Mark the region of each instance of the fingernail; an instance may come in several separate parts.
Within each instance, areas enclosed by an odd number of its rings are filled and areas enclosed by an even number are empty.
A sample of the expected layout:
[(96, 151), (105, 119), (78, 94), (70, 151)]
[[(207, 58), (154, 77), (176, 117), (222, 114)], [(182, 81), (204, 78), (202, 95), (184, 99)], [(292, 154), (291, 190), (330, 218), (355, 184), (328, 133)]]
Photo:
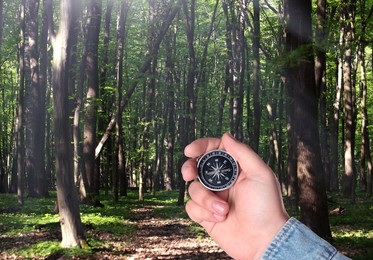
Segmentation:
[(220, 215), (225, 214), (226, 212), (226, 207), (227, 207), (226, 203), (221, 202), (219, 201), (215, 201), (214, 203), (213, 201), (212, 207), (217, 214)]

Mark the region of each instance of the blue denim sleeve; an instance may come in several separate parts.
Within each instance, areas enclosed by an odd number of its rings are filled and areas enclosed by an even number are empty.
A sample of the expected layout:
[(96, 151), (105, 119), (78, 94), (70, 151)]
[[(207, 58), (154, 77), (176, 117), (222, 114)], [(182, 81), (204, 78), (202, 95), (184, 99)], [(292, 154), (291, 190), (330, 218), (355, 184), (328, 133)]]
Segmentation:
[(273, 240), (262, 257), (262, 259), (285, 259), (289, 260), (294, 259), (328, 259), (339, 260), (350, 259), (341, 254), (329, 243), (318, 236), (303, 224), (294, 218), (290, 218)]

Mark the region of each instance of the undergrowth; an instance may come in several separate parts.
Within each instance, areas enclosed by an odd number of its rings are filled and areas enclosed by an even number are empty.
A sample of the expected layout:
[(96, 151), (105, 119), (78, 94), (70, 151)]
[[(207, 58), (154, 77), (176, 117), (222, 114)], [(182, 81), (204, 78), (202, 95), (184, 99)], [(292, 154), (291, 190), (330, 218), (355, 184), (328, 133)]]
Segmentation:
[[(24, 206), (18, 206), (16, 195), (0, 194), (0, 258), (4, 258), (4, 255), (19, 258), (29, 259), (33, 258), (44, 259), (55, 259), (62, 256), (66, 259), (73, 258), (80, 258), (87, 259), (91, 258), (99, 251), (106, 251), (110, 254), (115, 254), (117, 250), (123, 250), (116, 247), (118, 241), (126, 241), (135, 235), (136, 228), (136, 222), (131, 220), (132, 210), (146, 206), (155, 206), (153, 212), (157, 218), (165, 219), (182, 218), (188, 218), (183, 206), (177, 206), (178, 191), (167, 192), (161, 191), (154, 196), (146, 193), (144, 201), (138, 201), (136, 191), (129, 191), (128, 196), (123, 198), (118, 202), (113, 202), (111, 195), (100, 195), (99, 200), (105, 207), (97, 208), (85, 205), (80, 206), (82, 222), (85, 226), (89, 247), (85, 249), (78, 248), (66, 249), (60, 247), (61, 238), (59, 220), (59, 216), (53, 212), (56, 195), (52, 192), (49, 198), (42, 199), (26, 198)], [(343, 253), (354, 259), (373, 259), (373, 206), (372, 199), (366, 199), (362, 196), (358, 198), (356, 203), (352, 204), (348, 200), (342, 199), (337, 194), (333, 194), (334, 202), (330, 205), (331, 209), (338, 206), (345, 207), (344, 214), (329, 217), (333, 236), (333, 244)], [(197, 224), (190, 225), (190, 231), (198, 237), (205, 237), (206, 233)]]

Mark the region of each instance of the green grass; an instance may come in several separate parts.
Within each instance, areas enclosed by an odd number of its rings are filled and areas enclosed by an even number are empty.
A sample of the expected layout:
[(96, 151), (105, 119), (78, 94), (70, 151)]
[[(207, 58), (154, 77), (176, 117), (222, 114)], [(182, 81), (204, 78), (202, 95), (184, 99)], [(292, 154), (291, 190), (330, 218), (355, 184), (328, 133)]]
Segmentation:
[(86, 226), (87, 240), (90, 247), (86, 249), (77, 248), (67, 249), (60, 247), (61, 238), (59, 220), (59, 215), (53, 212), (54, 204), (56, 200), (56, 194), (52, 192), (50, 198), (43, 199), (27, 198), (23, 207), (17, 205), (17, 197), (14, 195), (4, 194), (0, 194), (0, 252), (4, 250), (8, 254), (27, 259), (36, 258), (46, 258), (44, 257), (56, 258), (63, 256), (67, 258), (73, 257), (88, 258), (94, 254), (97, 250), (106, 250), (115, 253), (112, 245), (113, 241), (122, 241), (128, 239), (133, 236), (136, 229), (136, 223), (130, 220), (133, 209), (140, 208), (144, 206), (155, 206), (154, 213), (160, 218), (171, 219), (177, 217), (187, 217), (183, 206), (176, 206), (178, 191), (168, 192), (160, 191), (155, 197), (145, 193), (144, 201), (138, 201), (136, 191), (129, 191), (128, 196), (123, 198), (118, 202), (113, 202), (111, 195), (106, 196), (100, 195), (98, 200), (106, 206), (103, 208), (97, 208), (85, 205), (80, 206), (82, 223)]
[(333, 243), (340, 251), (344, 252), (354, 259), (373, 259), (373, 203), (372, 199), (360, 199), (354, 205), (344, 200), (339, 200), (340, 205), (346, 208), (346, 210), (344, 214), (336, 216), (330, 216), (330, 222), (334, 240)]
[[(53, 212), (54, 204), (56, 198), (53, 192), (50, 198), (42, 199), (26, 198), (24, 207), (17, 206), (17, 199), (16, 195), (0, 194), (0, 252), (5, 251), (7, 254), (26, 259), (48, 257), (52, 259), (63, 256), (67, 258), (90, 258), (101, 250), (115, 255), (119, 249), (113, 245), (118, 241), (126, 241), (136, 234), (136, 224), (131, 218), (132, 210), (146, 206), (152, 206), (155, 217), (164, 219), (187, 218), (184, 207), (176, 205), (178, 195), (177, 191), (168, 192), (162, 191), (158, 192), (156, 196), (146, 193), (143, 201), (138, 201), (136, 191), (129, 191), (128, 196), (115, 203), (110, 196), (100, 195), (99, 199), (105, 205), (104, 209), (81, 205), (81, 214), (82, 222), (87, 226), (87, 240), (90, 247), (86, 249), (75, 248), (71, 249), (60, 248), (61, 234), (60, 236), (59, 216)], [(362, 196), (358, 198), (356, 203), (352, 204), (347, 200), (339, 198), (338, 194), (332, 194), (336, 201), (330, 208), (341, 206), (346, 208), (345, 214), (337, 216), (330, 216), (330, 223), (334, 239), (332, 243), (341, 251), (354, 259), (373, 259), (373, 201)], [(189, 231), (201, 239), (207, 235), (198, 224), (192, 224)]]

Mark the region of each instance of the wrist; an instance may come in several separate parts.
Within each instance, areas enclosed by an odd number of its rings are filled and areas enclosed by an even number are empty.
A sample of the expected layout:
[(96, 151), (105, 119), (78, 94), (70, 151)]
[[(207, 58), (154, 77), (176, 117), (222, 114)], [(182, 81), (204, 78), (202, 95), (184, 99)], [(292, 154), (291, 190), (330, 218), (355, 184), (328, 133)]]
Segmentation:
[(289, 216), (285, 213), (280, 217), (279, 216), (278, 220), (268, 227), (268, 228), (267, 232), (262, 231), (264, 233), (260, 243), (258, 245), (258, 249), (253, 259), (261, 259), (264, 254), (268, 249), (272, 242), (281, 231), (286, 224), (289, 219)]

